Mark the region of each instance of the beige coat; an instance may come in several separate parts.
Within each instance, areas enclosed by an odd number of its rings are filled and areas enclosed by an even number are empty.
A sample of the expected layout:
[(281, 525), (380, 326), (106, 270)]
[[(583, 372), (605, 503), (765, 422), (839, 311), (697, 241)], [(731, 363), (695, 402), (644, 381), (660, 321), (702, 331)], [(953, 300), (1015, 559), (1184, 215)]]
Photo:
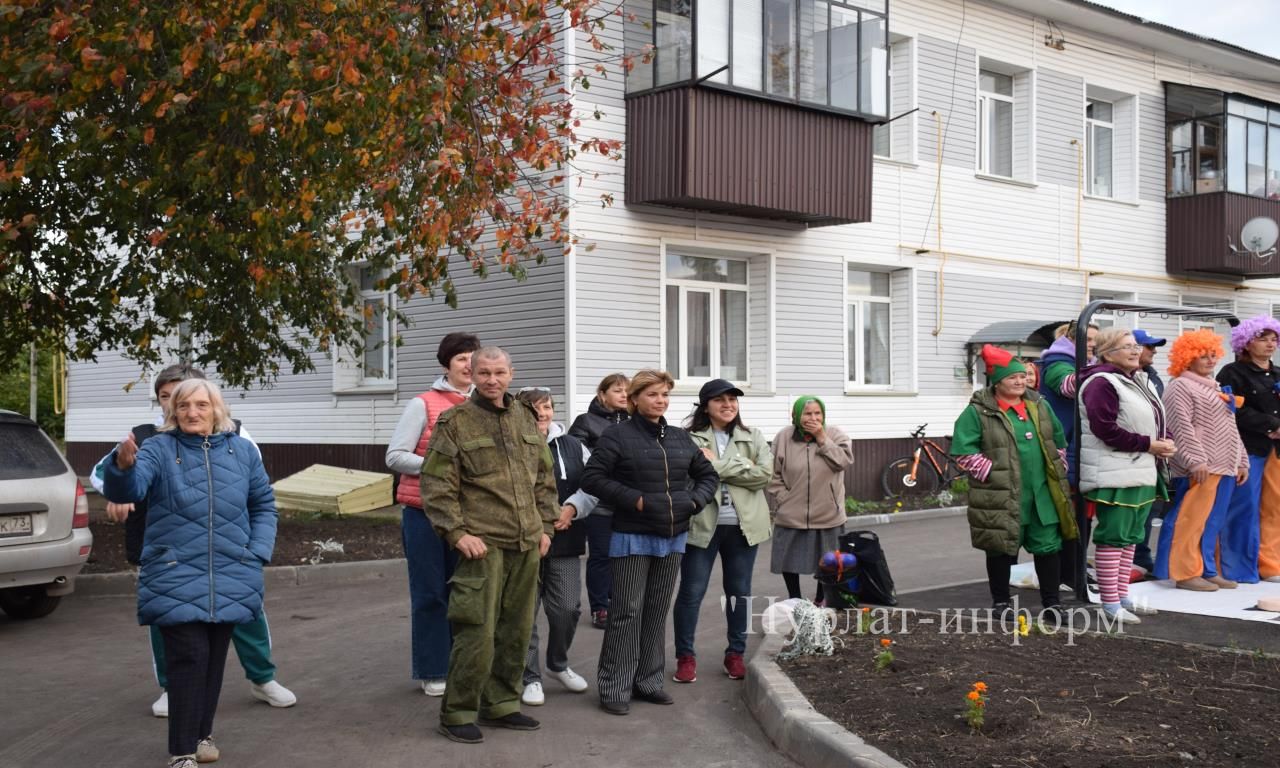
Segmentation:
[(786, 426), (778, 433), (773, 442), (774, 464), (773, 478), (766, 490), (775, 526), (797, 529), (828, 529), (842, 526), (847, 520), (844, 503), (844, 472), (853, 462), (851, 439), (839, 428), (830, 425), (826, 429), (826, 441), (820, 445), (795, 439), (793, 426)]

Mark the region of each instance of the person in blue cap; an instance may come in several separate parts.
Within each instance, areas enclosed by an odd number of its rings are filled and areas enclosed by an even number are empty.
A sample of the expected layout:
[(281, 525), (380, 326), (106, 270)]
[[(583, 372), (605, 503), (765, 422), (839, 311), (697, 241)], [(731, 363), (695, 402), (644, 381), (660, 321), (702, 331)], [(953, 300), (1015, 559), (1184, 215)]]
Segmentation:
[(1157, 353), (1157, 348), (1164, 346), (1167, 342), (1166, 338), (1156, 337), (1141, 329), (1136, 329), (1133, 333), (1135, 340), (1142, 348), (1139, 361), (1140, 367), (1143, 372), (1147, 373), (1149, 380), (1156, 390), (1158, 395), (1163, 396), (1164, 384), (1155, 367), (1154, 360)]
[[(1158, 348), (1167, 344), (1167, 339), (1154, 336), (1142, 329), (1135, 329), (1133, 333), (1136, 342), (1142, 347), (1139, 360), (1140, 369), (1147, 374), (1149, 383), (1153, 386), (1158, 396), (1163, 397), (1165, 386), (1156, 369), (1154, 362)], [(1143, 569), (1148, 575), (1154, 571), (1154, 558), (1149, 543), (1152, 527), (1152, 522), (1156, 517), (1163, 519), (1169, 507), (1168, 502), (1158, 498), (1155, 502), (1145, 522), (1145, 536), (1142, 542), (1137, 544), (1134, 557), (1134, 565)]]

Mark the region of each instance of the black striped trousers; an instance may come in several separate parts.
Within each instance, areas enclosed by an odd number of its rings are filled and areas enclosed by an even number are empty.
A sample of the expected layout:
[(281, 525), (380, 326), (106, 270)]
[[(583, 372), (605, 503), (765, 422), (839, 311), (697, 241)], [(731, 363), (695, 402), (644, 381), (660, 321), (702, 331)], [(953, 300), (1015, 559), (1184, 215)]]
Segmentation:
[(612, 588), (608, 622), (600, 654), (597, 681), (601, 701), (605, 703), (624, 703), (630, 701), (633, 691), (647, 695), (662, 690), (665, 665), (666, 622), (680, 570), (681, 554), (675, 553), (662, 558), (635, 555), (611, 558)]

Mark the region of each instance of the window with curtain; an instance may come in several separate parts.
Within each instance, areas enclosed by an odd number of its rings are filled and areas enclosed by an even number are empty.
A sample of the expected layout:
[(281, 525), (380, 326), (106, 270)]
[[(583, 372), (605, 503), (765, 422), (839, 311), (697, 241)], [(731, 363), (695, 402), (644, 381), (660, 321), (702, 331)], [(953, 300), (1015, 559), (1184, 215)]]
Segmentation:
[(850, 264), (847, 268), (846, 288), (848, 383), (857, 386), (886, 387), (891, 386), (892, 326), (892, 299), (889, 272), (869, 271), (857, 265)]
[(739, 383), (748, 382), (748, 332), (749, 316), (748, 261), (744, 259), (686, 254), (668, 250), (665, 264), (664, 313), (666, 325), (666, 368), (680, 382), (696, 382), (720, 377)]
[(386, 275), (385, 271), (376, 273), (366, 266), (353, 267), (360, 292), (364, 334), (364, 351), (360, 362), (361, 374), (361, 385), (380, 385), (394, 382), (395, 344), (394, 318), (391, 313), (394, 300), (393, 291), (378, 288)]

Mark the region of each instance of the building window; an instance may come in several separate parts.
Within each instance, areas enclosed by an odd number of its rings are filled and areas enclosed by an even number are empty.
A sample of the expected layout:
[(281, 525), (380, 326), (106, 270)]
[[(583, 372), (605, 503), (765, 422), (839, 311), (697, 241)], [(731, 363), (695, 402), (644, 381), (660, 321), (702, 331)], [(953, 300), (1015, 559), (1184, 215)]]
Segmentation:
[(694, 383), (718, 377), (745, 384), (748, 380), (749, 348), (749, 315), (748, 259), (695, 255), (668, 250), (665, 263), (664, 304), (666, 331), (666, 367), (678, 381)]
[(847, 380), (850, 385), (874, 387), (889, 387), (892, 383), (891, 359), (893, 354), (892, 333), (892, 307), (891, 274), (887, 272), (869, 271), (858, 265), (849, 264), (847, 268), (846, 289), (847, 340), (846, 344), (847, 366)]
[(978, 172), (995, 176), (1010, 177), (1014, 175), (1013, 165), (1014, 153), (1014, 76), (983, 69), (979, 71), (978, 120)]
[(915, 114), (910, 114), (914, 99), (911, 73), (913, 52), (911, 38), (894, 36), (889, 48), (889, 66), (888, 115), (898, 119), (875, 126), (873, 130), (873, 153), (876, 157), (908, 161), (912, 160), (913, 151), (912, 144), (915, 128)]
[(627, 77), (627, 92), (634, 93), (669, 85), (703, 83), (752, 92), (776, 99), (879, 118), (888, 117), (889, 59), (887, 0), (699, 0), (696, 4), (691, 0), (624, 0), (626, 53), (637, 60)]
[(1115, 106), (1111, 102), (1091, 98), (1086, 101), (1085, 115), (1086, 131), (1086, 194), (1104, 197), (1114, 197), (1113, 155), (1115, 126), (1114, 122)]
[(1259, 197), (1280, 199), (1280, 108), (1234, 98), (1227, 101), (1227, 146), (1228, 150), (1227, 185), (1228, 191)]
[(394, 383), (395, 350), (394, 307), (394, 292), (378, 288), (386, 272), (375, 272), (366, 266), (353, 267), (360, 296), (360, 310), (363, 321), (364, 348), (360, 366), (360, 386), (374, 386)]
[[(1094, 314), (1091, 319), (1092, 323), (1103, 329), (1117, 326), (1132, 327), (1131, 317), (1123, 323), (1119, 322), (1120, 316), (1126, 314), (1122, 312), (1118, 314), (1113, 310), (1103, 310)], [(1135, 299), (1135, 294), (1103, 290), (1089, 290), (1089, 301), (1107, 301), (1132, 303)]]

